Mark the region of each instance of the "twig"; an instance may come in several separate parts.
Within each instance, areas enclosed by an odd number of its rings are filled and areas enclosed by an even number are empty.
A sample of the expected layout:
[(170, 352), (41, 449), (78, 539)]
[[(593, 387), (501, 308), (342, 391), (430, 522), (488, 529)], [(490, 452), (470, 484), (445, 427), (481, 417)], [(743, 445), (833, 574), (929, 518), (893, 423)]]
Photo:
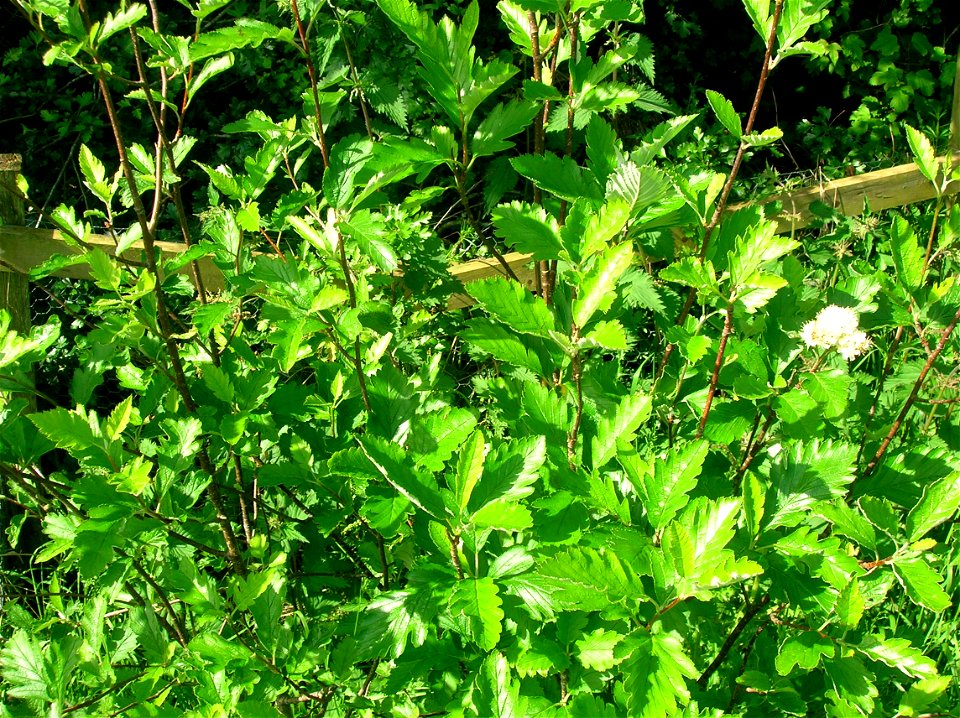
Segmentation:
[(716, 657), (703, 672), (696, 682), (702, 691), (711, 677), (725, 660), (740, 636), (750, 622), (770, 601), (769, 594), (764, 594), (757, 603), (748, 606), (744, 613), (721, 647)]
[(945, 347), (950, 336), (960, 320), (960, 310), (958, 310), (949, 324), (943, 331), (937, 346), (929, 356), (916, 381), (902, 409), (881, 444), (873, 458), (865, 468), (860, 478), (866, 478), (872, 474), (885, 454), (887, 449), (899, 430), (907, 414), (915, 402), (928, 373)]

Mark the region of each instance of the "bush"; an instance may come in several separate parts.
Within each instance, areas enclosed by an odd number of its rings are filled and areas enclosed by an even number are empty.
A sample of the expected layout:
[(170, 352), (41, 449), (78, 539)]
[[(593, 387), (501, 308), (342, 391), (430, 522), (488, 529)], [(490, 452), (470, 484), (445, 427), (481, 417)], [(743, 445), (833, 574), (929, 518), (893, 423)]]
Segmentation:
[[(670, 156), (671, 147), (704, 118), (680, 114), (654, 88), (654, 46), (635, 30), (644, 15), (636, 3), (504, 1), (497, 6), (509, 34), (481, 54), (473, 40), (495, 26), (473, 2), (438, 20), (404, 0), (340, 7), (296, 0), (278, 10), (207, 0), (170, 19), (139, 3), (105, 9), (60, 0), (24, 0), (18, 4), (51, 44), (47, 60), (77, 67), (95, 80), (118, 153), (113, 160), (81, 143), (78, 163), (92, 204), (84, 211), (61, 205), (50, 216), (77, 248), (100, 294), (88, 306), (69, 395), (28, 413), (29, 372), (62, 334), (56, 319), (21, 337), (0, 324), (0, 465), (8, 499), (23, 513), (6, 531), (14, 546), (37, 521), (43, 536), (27, 569), (13, 571), (4, 582), (3, 715), (644, 716), (915, 715), (950, 704), (954, 517), (960, 504), (956, 399), (959, 210), (945, 201), (946, 183), (928, 138), (905, 127), (918, 167), (936, 187), (937, 200), (924, 217), (834, 221), (831, 232), (797, 241), (757, 206), (724, 213), (742, 158), (776, 143), (782, 131), (758, 126), (718, 91), (705, 96), (718, 128), (700, 136), (731, 148), (729, 173)], [(248, 62), (300, 81), (297, 93), (193, 135), (200, 98)], [(793, 54), (823, 54), (827, 44), (802, 40), (829, 3), (746, 1), (747, 13), (775, 68)], [(460, 314), (443, 310), (460, 288), (445, 269), (465, 242), (478, 246), (501, 273), (469, 284), (476, 306)], [(418, 75), (398, 78), (372, 42), (382, 31), (393, 56), (416, 58)], [(115, 248), (92, 247), (94, 225), (112, 227)], [(647, 128), (627, 145), (610, 118)], [(181, 255), (163, 254), (161, 238), (188, 243)], [(35, 274), (53, 273), (68, 260), (54, 258)], [(504, 253), (528, 253), (533, 271)]]

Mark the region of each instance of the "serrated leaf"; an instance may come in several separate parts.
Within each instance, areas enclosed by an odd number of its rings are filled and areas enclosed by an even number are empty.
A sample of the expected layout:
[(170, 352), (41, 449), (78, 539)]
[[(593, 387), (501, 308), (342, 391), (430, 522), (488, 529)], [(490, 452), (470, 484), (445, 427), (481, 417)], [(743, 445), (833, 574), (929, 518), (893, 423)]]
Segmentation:
[(696, 678), (698, 674), (694, 665), (684, 652), (680, 640), (671, 634), (653, 634), (638, 632), (632, 639), (636, 646), (627, 661), (623, 664), (624, 684), (629, 715), (635, 718), (673, 718), (681, 714), (681, 709), (690, 699), (690, 693), (686, 686), (686, 679)]
[(752, 132), (748, 134), (744, 134), (741, 138), (744, 143), (751, 147), (760, 147), (767, 146), (776, 142), (783, 138), (783, 131), (777, 127), (773, 127), (761, 132)]
[(856, 648), (873, 660), (879, 661), (892, 668), (896, 668), (908, 676), (919, 679), (929, 679), (938, 677), (938, 670), (935, 662), (923, 654), (921, 650), (915, 647), (906, 638), (886, 638), (881, 635), (872, 634), (865, 637)]
[(834, 643), (828, 638), (820, 635), (814, 631), (803, 631), (794, 635), (788, 636), (781, 645), (775, 661), (775, 667), (778, 673), (783, 676), (789, 675), (796, 667), (803, 671), (810, 671), (818, 666), (822, 657), (832, 657), (836, 649)]
[(537, 112), (538, 108), (533, 102), (525, 101), (512, 101), (505, 104), (499, 104), (490, 110), (474, 132), (471, 149), (475, 158), (494, 154), (513, 147), (514, 143), (506, 140), (525, 129), (532, 121)]
[(501, 632), (504, 615), (498, 587), (490, 578), (473, 579), (469, 578), (458, 582), (451, 593), (449, 607), (454, 620), (464, 637), (475, 642), (483, 650), (490, 651), (498, 644)]
[(674, 449), (664, 458), (658, 457), (655, 462), (653, 472), (634, 476), (628, 467), (631, 480), (642, 498), (642, 503), (648, 519), (655, 532), (659, 531), (671, 521), (681, 509), (687, 505), (688, 495), (696, 486), (710, 445), (705, 441), (698, 441)]
[(489, 708), (481, 713), (492, 718), (523, 718), (524, 714), (523, 700), (520, 695), (520, 684), (512, 678), (509, 663), (506, 657), (499, 653), (492, 653), (487, 656), (482, 665), (477, 680), (481, 700)]
[(416, 506), (435, 518), (440, 518), (446, 515), (446, 510), (433, 477), (417, 471), (407, 463), (409, 459), (403, 449), (378, 437), (369, 434), (357, 439), (365, 455), (380, 475)]
[(93, 430), (89, 421), (79, 414), (74, 412), (70, 412), (62, 408), (58, 408), (48, 411), (29, 415), (29, 420), (35, 424), (39, 431), (59, 448), (74, 451), (82, 451), (98, 445), (100, 437)]
[(719, 293), (719, 287), (713, 264), (709, 261), (701, 262), (693, 257), (685, 257), (660, 271), (660, 280), (672, 282), (695, 288), (699, 293), (709, 297)]
[(133, 409), (132, 404), (133, 396), (130, 395), (114, 408), (107, 420), (104, 428), (104, 432), (107, 438), (113, 441), (118, 439), (129, 424)]
[(506, 362), (514, 366), (526, 368), (538, 376), (545, 376), (545, 370), (540, 354), (530, 346), (530, 337), (525, 337), (526, 342), (498, 323), (486, 318), (475, 318), (467, 321), (467, 328), (460, 333), (461, 338), (488, 353), (498, 360)]
[(347, 138), (334, 145), (330, 152), (330, 165), (323, 173), (322, 184), (324, 196), (333, 207), (340, 208), (347, 206), (352, 196), (354, 184), (358, 173), (362, 171), (367, 162), (371, 159), (373, 152), (373, 143), (367, 139)]
[(513, 202), (508, 204), (502, 204), (495, 208), (492, 214), (492, 219), (497, 236), (501, 237), (507, 245), (519, 252), (534, 254), (534, 259), (555, 259), (561, 257), (564, 253), (559, 237), (559, 223), (541, 207), (519, 202)]
[(621, 275), (630, 267), (633, 260), (633, 248), (631, 244), (625, 243), (607, 249), (598, 257), (594, 266), (585, 276), (573, 304), (573, 320), (579, 328), (586, 326), (596, 312), (608, 310), (616, 295), (615, 289)]
[(342, 219), (338, 222), (338, 226), (345, 236), (350, 238), (358, 245), (364, 256), (385, 272), (393, 272), (400, 264), (393, 248), (385, 239), (388, 235), (385, 222), (382, 217), (367, 210), (360, 210), (352, 213), (348, 218)]
[(916, 541), (926, 535), (932, 529), (950, 519), (960, 506), (960, 471), (924, 487), (923, 493), (919, 501), (911, 510), (906, 519), (906, 528), (908, 537), (911, 542)]
[(718, 92), (711, 90), (707, 90), (706, 95), (709, 103), (716, 116), (723, 126), (733, 135), (739, 140), (743, 133), (741, 119), (735, 110), (731, 102)]
[(861, 594), (858, 579), (852, 578), (838, 595), (834, 608), (840, 626), (847, 630), (855, 628), (861, 619), (866, 606), (865, 602)]
[(916, 234), (907, 220), (900, 216), (895, 216), (890, 230), (891, 253), (898, 278), (908, 290), (914, 291), (921, 285), (923, 274), (923, 252), (920, 247)]
[(53, 679), (43, 656), (39, 641), (29, 632), (19, 628), (6, 643), (0, 653), (0, 671), (7, 685), (6, 692), (10, 697), (40, 701), (50, 701), (52, 698), (48, 687)]
[(468, 290), (473, 298), (489, 313), (515, 331), (549, 337), (551, 331), (557, 327), (549, 306), (517, 282), (501, 277), (492, 277), (472, 282), (468, 285)]
[(792, 447), (783, 450), (770, 470), (771, 487), (768, 492), (765, 507), (767, 529), (779, 526), (794, 525), (802, 519), (808, 510), (820, 501), (828, 501), (843, 495), (855, 474), (856, 447), (838, 442), (822, 441), (798, 442)]
[(604, 320), (594, 324), (590, 332), (581, 340), (585, 346), (594, 345), (613, 351), (626, 351), (628, 347), (628, 342), (625, 329), (616, 319), (612, 321)]
[(874, 676), (856, 656), (845, 656), (841, 658), (831, 659), (825, 658), (823, 662), (825, 672), (832, 685), (839, 700), (838, 707), (840, 715), (856, 716), (854, 715), (873, 716), (875, 705), (874, 699), (879, 695)]
[(523, 531), (533, 526), (533, 518), (529, 509), (525, 506), (502, 499), (497, 499), (487, 503), (470, 516), (470, 523), (478, 528), (491, 528), (503, 531)]
[(909, 125), (904, 125), (909, 146), (915, 162), (923, 176), (936, 187), (938, 195), (940, 191), (936, 181), (938, 170), (938, 165), (934, 149), (930, 141), (925, 135)]
[(908, 596), (913, 602), (935, 612), (940, 612), (951, 605), (951, 600), (940, 585), (941, 577), (927, 562), (920, 558), (899, 560), (893, 564), (893, 569), (896, 576), (905, 589)]
[(614, 657), (614, 649), (624, 638), (621, 634), (603, 629), (598, 629), (586, 635), (575, 643), (578, 651), (578, 659), (586, 668), (601, 671), (605, 671), (622, 662), (623, 657)]
[(951, 683), (951, 677), (944, 676), (921, 680), (914, 683), (900, 701), (897, 715), (906, 718), (917, 718), (926, 708), (930, 706), (944, 693)]
[(474, 488), (482, 475), (486, 447), (483, 434), (479, 431), (475, 431), (462, 446), (452, 482), (448, 482), (461, 511), (465, 511)]
[(422, 646), (428, 634), (428, 624), (436, 615), (439, 609), (438, 600), (439, 590), (428, 584), (414, 585), (411, 589), (381, 594), (368, 603), (356, 624), (352, 618), (348, 624), (357, 642), (358, 659), (379, 657), (398, 658), (405, 651), (408, 642), (414, 646)]
[(621, 400), (612, 416), (608, 413), (599, 420), (597, 427), (597, 432), (592, 442), (592, 462), (595, 469), (599, 469), (616, 455), (618, 441), (630, 442), (634, 439), (635, 433), (641, 424), (650, 416), (652, 409), (652, 402), (649, 396), (641, 394), (631, 394), (626, 396)]
[(603, 192), (591, 174), (586, 172), (570, 157), (560, 157), (548, 151), (543, 155), (524, 155), (512, 159), (511, 163), (517, 172), (543, 191), (548, 192), (559, 198), (572, 202), (582, 197), (598, 200), (603, 199)]
[(591, 548), (573, 548), (542, 562), (536, 572), (554, 589), (551, 598), (554, 604), (567, 605), (578, 610), (592, 611), (604, 609), (611, 603), (625, 602), (632, 606), (638, 601), (649, 600), (636, 567), (610, 550), (599, 551)]
[(507, 502), (514, 502), (529, 496), (533, 491), (533, 484), (540, 478), (540, 471), (546, 459), (546, 443), (543, 436), (533, 436), (504, 442), (490, 451), (483, 465), (483, 473), (469, 500), (470, 511), (476, 511), (491, 501), (500, 500)]

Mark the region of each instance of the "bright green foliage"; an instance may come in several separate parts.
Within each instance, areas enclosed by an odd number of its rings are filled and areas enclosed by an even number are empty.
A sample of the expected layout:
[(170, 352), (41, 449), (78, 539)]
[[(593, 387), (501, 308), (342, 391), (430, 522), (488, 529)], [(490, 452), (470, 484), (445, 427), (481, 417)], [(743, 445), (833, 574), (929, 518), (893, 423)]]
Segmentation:
[[(78, 143), (79, 177), (96, 209), (58, 207), (49, 216), (80, 254), (35, 268), (36, 277), (82, 264), (96, 290), (75, 327), (51, 321), (21, 336), (0, 312), (0, 467), (3, 532), (0, 715), (301, 716), (614, 717), (949, 715), (953, 695), (960, 438), (956, 402), (959, 209), (938, 200), (935, 219), (881, 216), (850, 258), (851, 219), (830, 218), (846, 231), (840, 252), (818, 234), (787, 236), (756, 206), (723, 215), (727, 170), (675, 160), (676, 140), (708, 121), (701, 115), (663, 118), (672, 105), (653, 88), (655, 47), (636, 31), (644, 12), (635, 2), (503, 0), (496, 15), (469, 4), (291, 2), (249, 18), (227, 0), (205, 0), (153, 18), (154, 6), (130, 3), (110, 9), (67, 0), (21, 0), (18, 4), (52, 45), (46, 56), (94, 79), (124, 151), (111, 158), (89, 141)], [(266, 56), (298, 65), (292, 110), (275, 119), (261, 109), (208, 132), (193, 118), (212, 84)], [(829, 45), (803, 39), (828, 16), (826, 1), (788, 0), (774, 33), (771, 1), (746, 0), (742, 22), (773, 42), (773, 66), (793, 55), (823, 55)], [(776, 147), (781, 129), (745, 132), (744, 111), (711, 89), (705, 104), (742, 151)], [(52, 389), (34, 380), (65, 334), (78, 364)], [(464, 288), (449, 276), (449, 264), (483, 245), (490, 274)], [(908, 143), (924, 176), (944, 189), (931, 140), (908, 127)], [(535, 281), (516, 282), (501, 251), (532, 254)], [(197, 263), (218, 268), (223, 284), (201, 295), (190, 282)], [(116, 249), (86, 246), (106, 224), (115, 229)], [(190, 238), (190, 249), (165, 257), (157, 241)], [(147, 133), (127, 129), (127, 113), (156, 122)], [(222, 163), (206, 144), (228, 143), (237, 160)], [(476, 303), (461, 313), (446, 308), (466, 290)], [(393, 54), (371, 47), (369, 37), (386, 38)]]

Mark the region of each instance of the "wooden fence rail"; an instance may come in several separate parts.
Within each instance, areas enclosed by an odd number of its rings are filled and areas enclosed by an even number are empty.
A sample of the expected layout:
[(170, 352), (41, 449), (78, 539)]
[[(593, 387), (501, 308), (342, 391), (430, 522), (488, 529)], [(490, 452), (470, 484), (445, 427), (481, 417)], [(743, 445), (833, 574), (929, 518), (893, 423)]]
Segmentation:
[[(868, 208), (875, 211), (903, 206), (935, 198), (934, 188), (922, 175), (916, 165), (912, 163), (810, 186), (770, 197), (759, 204), (779, 201), (783, 208), (777, 217), (779, 234), (791, 232), (810, 226), (814, 219), (811, 207), (817, 200), (848, 216), (860, 215)], [(6, 308), (16, 316), (21, 329), (29, 325), (28, 286), (25, 275), (32, 269), (56, 254), (81, 254), (83, 250), (67, 243), (61, 231), (23, 228), (23, 210), (14, 183), (19, 168), (19, 155), (0, 155), (0, 242), (0, 308)], [(490, 258), (471, 261), (451, 267), (450, 273), (464, 285), (476, 280), (506, 273), (497, 260)], [(521, 282), (532, 288), (535, 281), (531, 254), (509, 253), (503, 257)], [(198, 263), (205, 290), (215, 292), (224, 288), (224, 277), (209, 258), (202, 258)], [(101, 235), (87, 237), (87, 244), (113, 254), (116, 246), (113, 238)], [(187, 250), (185, 244), (157, 241), (157, 245), (164, 258), (171, 258)], [(56, 276), (89, 278), (88, 268), (81, 263), (58, 270)], [(451, 297), (450, 309), (458, 309), (474, 303), (467, 293)], [(125, 258), (137, 261), (144, 247), (138, 242), (124, 254)], [(947, 194), (960, 193), (960, 182), (951, 182), (946, 189)], [(955, 166), (960, 164), (960, 151), (950, 157)], [(745, 205), (730, 207), (733, 212)]]

